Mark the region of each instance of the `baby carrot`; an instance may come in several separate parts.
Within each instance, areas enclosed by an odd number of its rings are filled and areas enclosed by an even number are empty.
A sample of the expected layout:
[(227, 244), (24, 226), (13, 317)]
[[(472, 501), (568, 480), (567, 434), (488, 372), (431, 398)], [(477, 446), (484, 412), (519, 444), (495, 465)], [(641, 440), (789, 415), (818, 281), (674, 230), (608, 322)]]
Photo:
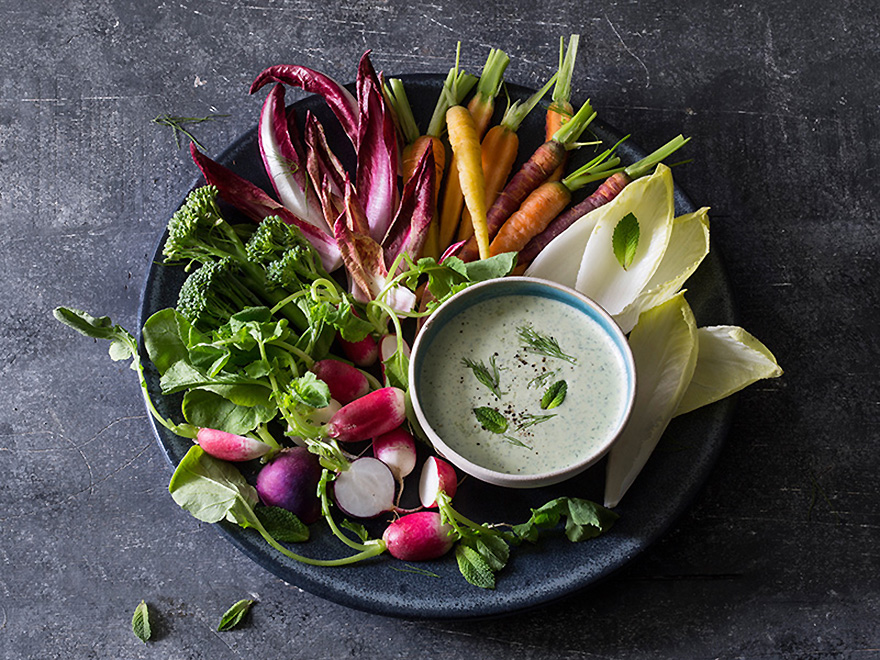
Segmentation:
[[(564, 50), (564, 38), (560, 37), (559, 69), (551, 101), (545, 116), (545, 139), (549, 139), (574, 115), (574, 109), (570, 102), (572, 76), (578, 48), (579, 36), (575, 34), (570, 37), (568, 49)], [(562, 178), (567, 158), (567, 154), (560, 165), (549, 178), (554, 181)]]
[(486, 220), (485, 187), (481, 161), (480, 143), (474, 121), (469, 111), (464, 106), (456, 105), (447, 109), (446, 120), (450, 144), (459, 164), (459, 180), (466, 205), (470, 212), (475, 233), (474, 237), (478, 247), (479, 258), (483, 259), (489, 257), (489, 238)]
[(528, 265), (543, 249), (552, 240), (576, 221), (591, 211), (609, 202), (617, 196), (624, 187), (634, 180), (650, 173), (657, 164), (688, 142), (690, 139), (679, 135), (646, 157), (627, 167), (618, 169), (607, 169), (608, 165), (593, 172), (593, 176), (608, 176), (605, 180), (594, 192), (579, 203), (559, 215), (548, 224), (545, 229), (531, 239), (519, 253), (518, 266)]
[(501, 227), (490, 244), (490, 255), (494, 256), (505, 252), (518, 252), (535, 236), (543, 231), (551, 221), (559, 215), (571, 201), (572, 193), (590, 182), (607, 175), (609, 170), (619, 164), (619, 158), (615, 157), (609, 159), (618, 144), (597, 156), (561, 181), (547, 181), (534, 190), (523, 202), (517, 211), (513, 213)]
[[(467, 106), (474, 120), (478, 140), (482, 138), (494, 113), (495, 99), (501, 88), (503, 74), (510, 61), (508, 56), (503, 51), (491, 49), (485, 64), (474, 96)], [(445, 249), (452, 241), (462, 215), (463, 195), (459, 180), (459, 168), (455, 152), (451, 157), (448, 177), (441, 207), (439, 239), (441, 248)]]
[[(596, 115), (588, 100), (570, 120), (554, 136), (539, 147), (507, 184), (488, 211), (486, 221), (488, 238), (492, 239), (503, 224), (519, 207), (528, 195), (545, 181), (560, 163), (566, 151), (577, 146), (576, 141)], [(470, 238), (456, 255), (464, 261), (473, 261), (479, 256), (477, 236)], [(477, 219), (471, 210), (476, 234), (477, 227)]]
[[(486, 207), (490, 208), (507, 181), (518, 153), (519, 143), (517, 132), (525, 118), (544, 96), (557, 77), (556, 73), (544, 86), (524, 102), (516, 101), (507, 108), (499, 124), (491, 127), (483, 138), (481, 145), (481, 159), (484, 175), (486, 198)], [(468, 210), (464, 209), (457, 237), (459, 241), (469, 239), (473, 234), (473, 227)]]

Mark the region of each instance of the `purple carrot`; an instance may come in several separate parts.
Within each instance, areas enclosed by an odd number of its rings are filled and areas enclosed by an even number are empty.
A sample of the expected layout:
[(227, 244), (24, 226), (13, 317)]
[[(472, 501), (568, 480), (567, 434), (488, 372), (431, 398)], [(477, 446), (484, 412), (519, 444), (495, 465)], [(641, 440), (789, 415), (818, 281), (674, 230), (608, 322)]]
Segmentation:
[(355, 146), (358, 142), (359, 122), (358, 103), (352, 94), (336, 81), (322, 73), (303, 66), (289, 65), (276, 65), (266, 69), (259, 74), (250, 87), (250, 94), (254, 93), (266, 84), (276, 82), (300, 88), (307, 92), (321, 95), (325, 100), (341, 124), (344, 131)]
[(611, 174), (594, 192), (579, 203), (558, 215), (541, 233), (531, 239), (518, 254), (518, 267), (528, 266), (547, 245), (581, 217), (614, 199), (628, 184), (652, 171), (656, 165), (690, 140), (679, 135), (649, 155), (633, 164)]
[(272, 215), (277, 215), (289, 224), (295, 225), (316, 249), (326, 270), (331, 273), (342, 264), (340, 252), (333, 236), (300, 219), (284, 206), (270, 197), (265, 191), (203, 154), (192, 143), (191, 152), (193, 159), (201, 171), (207, 183), (216, 186), (221, 198), (257, 223)]
[[(492, 240), (506, 220), (516, 211), (529, 194), (546, 181), (562, 162), (568, 150), (575, 147), (577, 139), (596, 116), (588, 100), (570, 120), (559, 129), (551, 139), (542, 144), (513, 176), (491, 206), (487, 214), (488, 239)], [(479, 250), (476, 237), (472, 235), (456, 256), (465, 261), (472, 261), (479, 258)]]

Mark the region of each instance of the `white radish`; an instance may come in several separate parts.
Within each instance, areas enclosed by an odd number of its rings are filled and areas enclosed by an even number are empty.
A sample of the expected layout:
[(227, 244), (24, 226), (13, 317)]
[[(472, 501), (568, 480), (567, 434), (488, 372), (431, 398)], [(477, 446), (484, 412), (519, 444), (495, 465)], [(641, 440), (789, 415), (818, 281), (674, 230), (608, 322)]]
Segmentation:
[(444, 491), (450, 498), (454, 496), (457, 489), (457, 476), (452, 465), (440, 458), (431, 455), (424, 463), (420, 477), (419, 488), (420, 503), (426, 508), (432, 508), (437, 506), (437, 497), (440, 491)]
[(389, 466), (398, 481), (400, 481), (412, 472), (415, 467), (417, 458), (415, 441), (413, 436), (402, 426), (389, 432), (373, 438), (372, 445), (374, 456)]
[(384, 532), (383, 536), (388, 552), (397, 559), (408, 561), (423, 561), (435, 559), (447, 553), (452, 547), (456, 539), (453, 528), (448, 524), (441, 522), (440, 513), (432, 511), (424, 511), (403, 516), (391, 523)]
[[(391, 334), (386, 334), (379, 340), (379, 353), (382, 370), (382, 375), (384, 383), (388, 386), (389, 380), (386, 371), (386, 362), (394, 356), (398, 348), (398, 336)], [(410, 358), (411, 350), (407, 342), (401, 338), (401, 352), (406, 358)]]
[(270, 452), (272, 448), (269, 444), (247, 437), (214, 429), (200, 428), (197, 433), (196, 441), (207, 454), (219, 459), (236, 462), (248, 461), (262, 456)]
[(322, 381), (327, 384), (332, 398), (345, 405), (367, 394), (370, 390), (369, 380), (358, 368), (338, 360), (328, 359), (317, 361), (310, 370)]
[(358, 518), (372, 518), (395, 509), (394, 499), (396, 482), (390, 468), (377, 458), (363, 457), (352, 462), (347, 470), (339, 473), (333, 483), (334, 499), (341, 510), (348, 515)]
[(342, 404), (338, 401), (331, 398), (330, 403), (326, 406), (322, 408), (316, 408), (307, 414), (307, 420), (312, 424), (321, 426), (329, 423), (329, 422), (338, 411), (342, 409)]
[(406, 419), (405, 393), (401, 389), (393, 387), (386, 387), (374, 391), (342, 407), (330, 420), (326, 428), (328, 436), (342, 442), (355, 442), (369, 439), (386, 433), (400, 426)]

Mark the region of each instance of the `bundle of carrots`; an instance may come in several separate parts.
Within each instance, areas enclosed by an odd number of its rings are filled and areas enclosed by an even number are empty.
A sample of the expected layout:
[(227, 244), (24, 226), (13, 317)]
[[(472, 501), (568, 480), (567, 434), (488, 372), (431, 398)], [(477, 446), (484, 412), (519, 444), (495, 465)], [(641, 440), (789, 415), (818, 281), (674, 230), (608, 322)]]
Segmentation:
[[(454, 254), (466, 262), (508, 252), (518, 252), (520, 273), (554, 237), (588, 212), (612, 200), (630, 182), (653, 171), (656, 165), (687, 142), (681, 135), (632, 166), (622, 167), (615, 151), (618, 145), (605, 149), (566, 176), (565, 170), (570, 152), (582, 146), (601, 143), (579, 141), (597, 115), (588, 101), (576, 110), (570, 100), (579, 36), (572, 34), (566, 47), (564, 38), (560, 39), (559, 69), (541, 89), (523, 102), (509, 103), (498, 124), (490, 126), (510, 57), (498, 49), (491, 50), (479, 78), (459, 70), (460, 44), (426, 132), (420, 133), (410, 108), (402, 82), (392, 78), (385, 87), (386, 97), (395, 112), (403, 142), (403, 176), (406, 181), (408, 169), (428, 147), (433, 149), (436, 167), (437, 208), (423, 254), (437, 258), (442, 254)], [(545, 140), (516, 172), (512, 170), (519, 154), (518, 129), (531, 111), (540, 103), (552, 86), (553, 92), (545, 113)], [(602, 185), (579, 204), (571, 207), (572, 195), (589, 183), (604, 179)], [(465, 106), (463, 101), (476, 85), (475, 93)], [(448, 159), (444, 133), (451, 149)]]

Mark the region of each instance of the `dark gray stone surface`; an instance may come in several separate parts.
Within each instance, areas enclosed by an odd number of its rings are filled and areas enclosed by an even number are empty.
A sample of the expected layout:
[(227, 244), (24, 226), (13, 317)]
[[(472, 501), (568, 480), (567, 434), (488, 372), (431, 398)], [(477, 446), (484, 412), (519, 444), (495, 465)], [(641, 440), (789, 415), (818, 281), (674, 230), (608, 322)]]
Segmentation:
[[(2, 1), (0, 120), (0, 383), (0, 658), (332, 658), (359, 657), (533, 658), (880, 658), (880, 570), (878, 331), (877, 135), (880, 20), (873, 3), (600, 3), (557, 0), (541, 3), (231, 1), (155, 3), (101, 0), (91, 3), (8, 2)], [(652, 146), (679, 132), (694, 136), (694, 163), (675, 172), (696, 203), (712, 206), (713, 236), (733, 283), (741, 323), (774, 350), (787, 375), (742, 392), (727, 444), (703, 492), (669, 534), (612, 580), (541, 611), (483, 622), (407, 622), (348, 610), (281, 582), (230, 547), (220, 535), (180, 510), (166, 493), (169, 469), (151, 436), (133, 373), (107, 359), (106, 346), (80, 338), (51, 320), (51, 308), (63, 304), (89, 309), (133, 329), (148, 260), (166, 217), (194, 178), (195, 168), (167, 131), (150, 123), (158, 114), (229, 115), (194, 131), (214, 155), (255, 122), (261, 101), (245, 93), (256, 72), (273, 63), (302, 63), (349, 81), (361, 52), (372, 47), (377, 68), (396, 73), (445, 70), (458, 38), (463, 41), (466, 67), (477, 69), (489, 45), (510, 52), (509, 81), (534, 86), (554, 70), (558, 38), (575, 31), (583, 35), (574, 96), (592, 99), (605, 120)], [(231, 633), (214, 633), (220, 613), (243, 596), (259, 600), (246, 626)], [(156, 638), (144, 646), (130, 632), (131, 611), (142, 598), (154, 610)]]

